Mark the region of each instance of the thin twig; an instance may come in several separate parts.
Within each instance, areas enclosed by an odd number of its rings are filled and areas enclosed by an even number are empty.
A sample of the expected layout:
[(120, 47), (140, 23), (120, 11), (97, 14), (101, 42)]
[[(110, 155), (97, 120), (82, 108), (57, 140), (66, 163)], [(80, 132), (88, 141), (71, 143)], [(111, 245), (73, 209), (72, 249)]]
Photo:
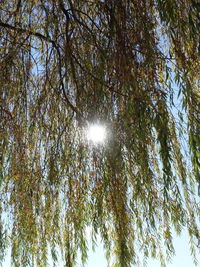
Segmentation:
[(7, 23), (5, 23), (0, 20), (0, 26), (2, 27), (16, 31), (20, 33), (24, 33), (25, 34), (34, 36), (38, 38), (47, 42), (51, 43), (52, 45), (56, 50), (57, 51), (59, 64), (58, 63), (59, 71), (61, 88), (65, 99), (67, 103), (73, 111), (82, 117), (80, 113), (77, 108), (69, 100), (65, 91), (65, 87), (63, 82), (62, 73), (61, 54), (59, 48), (54, 40), (51, 39), (51, 38), (44, 35), (38, 32), (34, 32), (30, 30), (16, 27), (11, 25)]

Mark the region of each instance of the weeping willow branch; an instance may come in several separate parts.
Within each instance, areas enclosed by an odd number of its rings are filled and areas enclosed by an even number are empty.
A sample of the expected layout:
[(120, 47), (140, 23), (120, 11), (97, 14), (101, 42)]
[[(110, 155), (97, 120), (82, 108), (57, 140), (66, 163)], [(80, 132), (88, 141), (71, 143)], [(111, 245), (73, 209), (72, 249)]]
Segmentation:
[[(199, 206), (197, 201), (200, 169), (200, 126), (198, 118), (200, 113), (199, 85), (199, 51), (198, 4), (195, 0), (171, 1), (150, 0), (146, 1), (96, 1), (74, 0), (36, 1), (38, 0), (2, 1), (0, 12), (0, 200), (0, 258), (3, 262), (6, 247), (11, 248), (13, 266), (47, 266), (50, 252), (55, 266), (60, 260), (58, 256), (62, 251), (63, 265), (74, 267), (80, 250), (82, 262), (86, 264), (87, 256), (88, 228), (92, 233), (92, 243), (99, 235), (103, 242), (107, 255), (111, 255), (111, 265), (118, 267), (127, 267), (139, 263), (138, 256), (144, 253), (144, 262), (151, 256), (160, 260), (162, 264), (174, 254), (173, 239), (173, 232), (180, 234), (184, 229), (188, 230), (191, 249), (194, 258), (199, 246), (200, 233), (199, 226)], [(90, 142), (87, 137), (87, 126), (89, 122), (106, 125), (107, 139), (101, 145)], [(166, 244), (166, 252), (161, 248)]]
[(65, 91), (65, 87), (63, 81), (62, 72), (61, 74), (62, 69), (61, 56), (59, 49), (59, 48), (54, 40), (52, 40), (48, 37), (38, 32), (36, 32), (29, 30), (21, 28), (18, 28), (9, 24), (5, 23), (4, 24), (1, 20), (0, 22), (0, 26), (5, 28), (13, 30), (20, 33), (23, 33), (30, 36), (34, 36), (40, 39), (41, 40), (51, 43), (52, 45), (56, 50), (58, 54), (59, 63), (59, 67), (60, 81), (63, 94), (66, 101), (69, 107), (76, 113), (81, 117), (82, 117), (80, 113), (76, 107), (70, 102)]

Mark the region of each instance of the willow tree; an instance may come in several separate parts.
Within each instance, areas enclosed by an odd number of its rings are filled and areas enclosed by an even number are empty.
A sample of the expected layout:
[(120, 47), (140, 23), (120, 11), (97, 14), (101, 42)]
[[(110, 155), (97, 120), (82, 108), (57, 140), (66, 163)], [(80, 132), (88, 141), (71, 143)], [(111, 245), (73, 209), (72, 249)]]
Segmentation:
[[(57, 251), (61, 251), (66, 266), (75, 266), (78, 250), (85, 264), (87, 257), (87, 228), (91, 230), (94, 244), (97, 236), (101, 236), (108, 258), (112, 254), (113, 266), (131, 266), (138, 262), (138, 251), (142, 251), (145, 260), (149, 257), (159, 258), (162, 264), (174, 254), (172, 231), (180, 234), (183, 228), (188, 230), (192, 254), (198, 249), (200, 235), (198, 227), (198, 192), (200, 177), (200, 132), (199, 127), (200, 95), (198, 89), (199, 59), (199, 5), (197, 0), (109, 0), (105, 1), (97, 0), (49, 0), (3, 0), (0, 7), (0, 163), (1, 230), (0, 239), (0, 257), (2, 261), (5, 256), (7, 247), (11, 247), (13, 266), (47, 266), (49, 251), (56, 265), (57, 259)], [(96, 122), (106, 126), (107, 138), (104, 144), (94, 145), (86, 139), (86, 130), (88, 125)]]

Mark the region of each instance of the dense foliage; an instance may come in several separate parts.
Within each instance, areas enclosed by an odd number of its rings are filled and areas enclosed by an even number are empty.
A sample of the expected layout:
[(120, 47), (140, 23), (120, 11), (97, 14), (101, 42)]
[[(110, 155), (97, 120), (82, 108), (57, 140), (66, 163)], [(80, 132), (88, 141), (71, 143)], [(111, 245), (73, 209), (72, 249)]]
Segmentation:
[[(159, 258), (162, 264), (173, 255), (172, 231), (180, 233), (183, 228), (188, 229), (192, 255), (198, 249), (200, 236), (198, 225), (199, 208), (197, 191), (200, 180), (200, 94), (198, 90), (199, 60), (199, 0), (68, 0), (2, 0), (0, 7), (0, 183), (1, 212), (0, 255), (1, 261), (5, 256), (6, 248), (11, 247), (13, 266), (47, 266), (49, 251), (56, 265), (57, 251), (61, 251), (66, 266), (74, 266), (78, 250), (81, 254), (83, 263), (87, 260), (88, 229), (92, 231), (92, 239), (94, 243), (97, 236), (101, 236), (108, 256), (112, 254), (113, 266), (125, 267), (138, 262), (138, 251), (143, 252), (145, 261), (150, 256)], [(108, 134), (106, 142), (100, 145), (94, 145), (86, 139), (85, 132), (88, 124), (98, 122), (106, 126)]]

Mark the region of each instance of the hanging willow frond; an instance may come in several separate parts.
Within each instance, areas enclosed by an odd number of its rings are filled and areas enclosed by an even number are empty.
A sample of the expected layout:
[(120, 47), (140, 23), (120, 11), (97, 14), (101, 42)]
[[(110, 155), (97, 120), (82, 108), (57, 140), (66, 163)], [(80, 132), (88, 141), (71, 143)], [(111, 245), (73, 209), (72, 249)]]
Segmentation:
[[(143, 252), (144, 258), (155, 257), (164, 262), (165, 254), (169, 257), (174, 254), (172, 235), (174, 230), (179, 234), (183, 228), (188, 229), (192, 254), (198, 246), (199, 234), (197, 191), (200, 186), (200, 123), (199, 64), (199, 2), (194, 0), (150, 0), (146, 1), (116, 0), (101, 1), (71, 0), (35, 0), (27, 1), (3, 0), (0, 7), (0, 185), (1, 209), (0, 240), (0, 260), (4, 259), (7, 247), (11, 247), (13, 266), (47, 266), (49, 252), (54, 262), (58, 261), (57, 251), (61, 251), (66, 266), (75, 266), (78, 250), (82, 255), (83, 264), (87, 259), (87, 228), (91, 229), (94, 238), (101, 235), (108, 256), (112, 254), (113, 266), (130, 266), (137, 263), (139, 251)], [(89, 124), (96, 122), (106, 125), (107, 139), (104, 144), (94, 145), (86, 139), (85, 132)], [(161, 249), (164, 243), (166, 247), (166, 253)]]

